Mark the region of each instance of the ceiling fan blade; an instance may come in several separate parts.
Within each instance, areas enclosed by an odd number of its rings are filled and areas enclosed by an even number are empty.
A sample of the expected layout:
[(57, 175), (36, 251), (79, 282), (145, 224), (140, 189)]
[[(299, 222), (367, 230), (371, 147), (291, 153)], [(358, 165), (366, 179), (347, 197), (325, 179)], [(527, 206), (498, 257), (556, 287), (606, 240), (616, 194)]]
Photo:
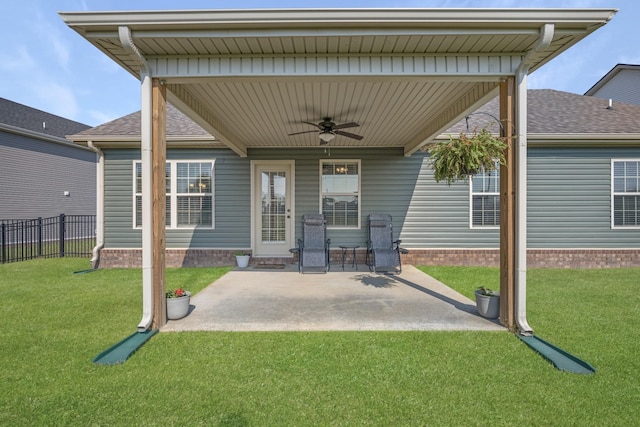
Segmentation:
[(308, 130), (310, 131), (305, 131), (293, 133), (288, 134), (288, 136), (298, 135), (300, 134), (311, 133), (315, 133), (319, 132), (316, 130)]
[(360, 125), (357, 123), (353, 122), (349, 122), (347, 123), (339, 124), (333, 127), (333, 129), (342, 129), (354, 127), (358, 127)]
[(321, 125), (320, 124), (306, 121), (301, 122), (304, 123), (309, 124), (317, 128), (322, 130), (323, 129)]
[(335, 134), (344, 136), (350, 138), (358, 140), (362, 140), (363, 138), (363, 136), (343, 131), (337, 130), (336, 129)]

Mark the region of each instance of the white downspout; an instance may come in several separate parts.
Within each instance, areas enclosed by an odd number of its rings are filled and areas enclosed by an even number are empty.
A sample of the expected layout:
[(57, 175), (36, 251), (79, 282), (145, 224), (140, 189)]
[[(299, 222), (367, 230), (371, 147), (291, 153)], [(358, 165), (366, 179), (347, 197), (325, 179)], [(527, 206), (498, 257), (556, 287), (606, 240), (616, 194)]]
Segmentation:
[(142, 318), (137, 328), (141, 332), (150, 329), (153, 321), (154, 300), (153, 289), (153, 232), (152, 228), (153, 218), (153, 208), (152, 201), (153, 197), (152, 176), (152, 85), (151, 72), (147, 62), (134, 44), (129, 27), (120, 26), (118, 30), (122, 47), (140, 64), (141, 94), (141, 144), (142, 186), (141, 191), (142, 201), (142, 274), (143, 310)]
[(516, 71), (516, 126), (518, 131), (517, 142), (517, 162), (518, 174), (515, 182), (517, 198), (515, 202), (516, 214), (516, 246), (515, 263), (516, 267), (515, 288), (515, 303), (516, 323), (520, 333), (524, 335), (533, 335), (533, 329), (529, 326), (526, 316), (526, 282), (527, 260), (527, 139), (527, 77), (533, 56), (539, 51), (547, 48), (553, 39), (554, 31), (554, 24), (545, 24), (542, 28), (539, 40), (532, 50), (527, 54)]
[(91, 264), (93, 269), (98, 268), (100, 257), (100, 251), (104, 246), (104, 152), (94, 145), (93, 141), (87, 141), (88, 147), (98, 155), (98, 162), (96, 168), (96, 245), (92, 250)]
[(142, 186), (142, 270), (143, 304), (143, 316), (138, 326), (138, 331), (145, 331), (150, 328), (153, 320), (154, 298), (153, 285), (154, 281), (153, 270), (153, 210), (152, 163), (152, 149), (151, 145), (152, 121), (152, 80), (150, 75), (144, 73), (142, 77), (141, 142)]

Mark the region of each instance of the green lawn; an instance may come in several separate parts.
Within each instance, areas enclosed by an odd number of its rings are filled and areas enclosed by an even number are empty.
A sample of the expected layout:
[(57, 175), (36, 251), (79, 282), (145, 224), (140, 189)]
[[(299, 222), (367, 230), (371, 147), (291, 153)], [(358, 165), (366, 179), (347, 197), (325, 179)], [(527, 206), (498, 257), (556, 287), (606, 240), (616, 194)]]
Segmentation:
[[(131, 425), (296, 426), (314, 425), (447, 426), (637, 426), (637, 410), (640, 399), (640, 345), (637, 332), (640, 326), (640, 269), (578, 270), (530, 270), (528, 274), (528, 319), (538, 335), (595, 365), (596, 375), (577, 375), (558, 371), (508, 332), (400, 332), (162, 333), (155, 336), (123, 365), (101, 367), (90, 362), (100, 352), (133, 332), (141, 317), (141, 270), (102, 270), (87, 274), (71, 274), (89, 267), (86, 260), (50, 259), (0, 265), (0, 291), (4, 296), (0, 313), (0, 426), (63, 425)], [(481, 284), (497, 287), (498, 270), (483, 268), (427, 268), (423, 269), (468, 296)], [(184, 286), (195, 293), (224, 273), (225, 269), (168, 269), (167, 287)]]

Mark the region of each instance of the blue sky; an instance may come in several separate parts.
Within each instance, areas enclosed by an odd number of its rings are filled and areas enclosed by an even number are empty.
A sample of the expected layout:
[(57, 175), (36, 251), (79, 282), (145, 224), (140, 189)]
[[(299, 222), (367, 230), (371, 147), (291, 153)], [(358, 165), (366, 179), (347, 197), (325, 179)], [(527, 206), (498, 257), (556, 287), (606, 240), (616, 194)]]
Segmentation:
[[(0, 5), (0, 97), (93, 126), (115, 119), (140, 109), (140, 82), (118, 66), (63, 23), (56, 11), (175, 9), (206, 9), (219, 8), (220, 2), (197, 0), (22, 0), (18, 1), (2, 1)], [(554, 89), (582, 94), (618, 63), (640, 64), (640, 1), (636, 0), (488, 0), (466, 1), (447, 0), (441, 1), (376, 1), (324, 0), (317, 5), (324, 8), (395, 8), (522, 7), (616, 8), (620, 10), (611, 22), (530, 76), (529, 87)], [(237, 0), (232, 2), (233, 8), (302, 8), (311, 6), (309, 1), (274, 1), (266, 2)]]

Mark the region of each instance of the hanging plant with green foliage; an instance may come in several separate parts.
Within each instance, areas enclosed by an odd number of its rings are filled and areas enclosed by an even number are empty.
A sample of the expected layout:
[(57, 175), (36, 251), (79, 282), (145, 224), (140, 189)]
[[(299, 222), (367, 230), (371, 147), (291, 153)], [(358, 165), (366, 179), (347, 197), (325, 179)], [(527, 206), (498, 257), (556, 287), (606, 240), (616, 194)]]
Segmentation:
[(482, 170), (489, 172), (506, 163), (505, 152), (507, 145), (502, 137), (495, 136), (484, 128), (470, 135), (462, 133), (456, 138), (449, 136), (449, 141), (438, 142), (431, 145), (428, 150), (430, 154), (430, 164), (434, 172), (435, 182), (446, 181), (448, 185), (459, 180), (465, 180)]

